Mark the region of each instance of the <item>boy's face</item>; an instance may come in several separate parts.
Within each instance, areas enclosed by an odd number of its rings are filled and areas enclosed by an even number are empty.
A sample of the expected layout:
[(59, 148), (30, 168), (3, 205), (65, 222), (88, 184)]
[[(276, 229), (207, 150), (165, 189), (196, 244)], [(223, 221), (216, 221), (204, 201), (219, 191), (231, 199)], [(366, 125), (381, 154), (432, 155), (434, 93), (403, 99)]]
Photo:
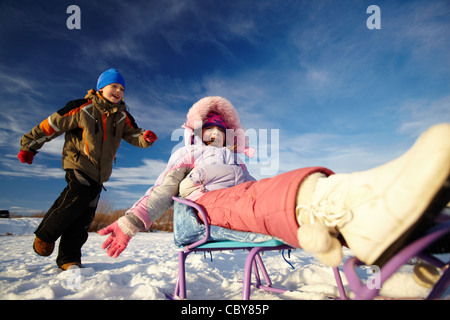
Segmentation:
[(103, 97), (109, 101), (113, 103), (117, 103), (121, 101), (123, 97), (124, 91), (124, 87), (120, 84), (116, 83), (112, 83), (99, 90)]
[(210, 146), (219, 147), (223, 147), (225, 142), (225, 134), (222, 130), (217, 127), (212, 127), (204, 128), (202, 131), (202, 138), (206, 145)]

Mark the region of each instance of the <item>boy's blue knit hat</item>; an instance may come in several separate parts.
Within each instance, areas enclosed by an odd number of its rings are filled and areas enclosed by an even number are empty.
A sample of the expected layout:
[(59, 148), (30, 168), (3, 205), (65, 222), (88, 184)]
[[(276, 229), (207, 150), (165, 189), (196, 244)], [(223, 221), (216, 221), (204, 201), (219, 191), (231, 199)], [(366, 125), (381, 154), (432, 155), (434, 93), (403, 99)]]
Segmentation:
[(98, 79), (97, 86), (97, 91), (112, 83), (116, 83), (121, 84), (125, 89), (125, 81), (121, 74), (115, 69), (111, 68), (102, 73)]

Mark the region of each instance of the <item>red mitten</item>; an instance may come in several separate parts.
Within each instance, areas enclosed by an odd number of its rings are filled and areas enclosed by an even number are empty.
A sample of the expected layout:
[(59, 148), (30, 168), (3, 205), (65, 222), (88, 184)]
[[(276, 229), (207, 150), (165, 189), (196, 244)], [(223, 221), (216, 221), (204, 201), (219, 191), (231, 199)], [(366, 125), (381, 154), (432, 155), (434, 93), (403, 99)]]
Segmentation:
[(154, 142), (158, 139), (155, 133), (149, 130), (147, 130), (144, 134), (143, 136), (145, 141), (150, 142), (148, 143), (152, 143)]
[(18, 159), (23, 163), (27, 163), (31, 165), (33, 161), (34, 155), (34, 153), (29, 151), (20, 151), (18, 155)]

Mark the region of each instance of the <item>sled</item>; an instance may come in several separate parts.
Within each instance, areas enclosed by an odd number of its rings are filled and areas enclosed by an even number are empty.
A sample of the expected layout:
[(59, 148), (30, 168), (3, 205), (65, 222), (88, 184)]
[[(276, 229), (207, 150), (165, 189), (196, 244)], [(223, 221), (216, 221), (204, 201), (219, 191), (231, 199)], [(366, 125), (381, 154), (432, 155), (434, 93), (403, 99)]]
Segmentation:
[[(191, 244), (182, 246), (178, 254), (178, 259), (179, 269), (173, 296), (166, 294), (169, 299), (186, 299), (186, 279), (185, 275), (186, 271), (186, 259), (189, 254), (195, 252), (207, 252), (235, 250), (239, 250), (248, 251), (244, 267), (242, 298), (244, 300), (249, 300), (251, 293), (251, 285), (259, 289), (276, 293), (285, 293), (285, 289), (273, 287), (269, 274), (260, 255), (261, 252), (270, 251), (291, 250), (296, 249), (276, 239), (272, 239), (264, 242), (243, 242), (226, 240), (224, 241), (210, 241), (210, 231), (211, 227), (208, 222), (207, 216), (204, 210), (199, 206), (193, 202), (182, 198), (172, 197), (175, 201), (195, 209), (201, 216), (204, 222), (205, 230), (205, 234), (203, 238)], [(341, 297), (345, 297), (345, 293), (344, 289), (338, 268), (333, 268), (334, 275), (337, 283), (339, 293)], [(256, 281), (252, 283), (252, 273)]]

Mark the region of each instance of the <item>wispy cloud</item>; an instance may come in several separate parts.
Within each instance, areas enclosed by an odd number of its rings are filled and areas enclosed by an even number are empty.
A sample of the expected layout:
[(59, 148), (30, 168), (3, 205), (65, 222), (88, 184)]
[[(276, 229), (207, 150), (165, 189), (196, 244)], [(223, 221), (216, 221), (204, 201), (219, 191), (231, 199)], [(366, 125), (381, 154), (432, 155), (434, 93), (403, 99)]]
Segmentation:
[(10, 94), (19, 94), (23, 93), (27, 94), (31, 94), (35, 96), (41, 96), (42, 94), (36, 89), (37, 83), (32, 79), (20, 76), (17, 72), (15, 72), (11, 69), (7, 70), (5, 66), (0, 66), (0, 81), (2, 88), (6, 92)]
[(450, 64), (450, 58), (440, 62), (440, 64), (435, 64), (431, 58), (436, 54), (440, 54), (444, 49), (448, 52), (450, 36), (448, 32), (450, 25), (450, 21), (448, 17), (450, 13), (450, 7), (446, 1), (429, 1), (425, 7), (421, 2), (407, 3), (407, 10), (402, 6), (395, 6), (390, 7), (389, 15), (391, 19), (385, 21), (386, 25), (389, 29), (394, 41), (392, 42), (393, 50), (398, 50), (405, 51), (406, 47), (416, 63), (426, 63), (427, 67), (435, 67)]
[(109, 181), (105, 184), (107, 191), (103, 193), (102, 198), (105, 198), (113, 202), (116, 208), (128, 208), (142, 196), (148, 188), (155, 184), (158, 177), (164, 170), (167, 164), (166, 161), (147, 159), (143, 159), (140, 166), (132, 167), (120, 167), (115, 169)]
[(424, 99), (416, 100), (408, 100), (399, 108), (399, 112), (401, 121), (398, 132), (402, 134), (407, 134), (413, 137), (417, 137), (422, 132), (432, 125), (445, 122), (450, 123), (450, 96), (445, 96), (439, 99), (434, 99), (428, 100)]
[(0, 159), (0, 176), (11, 177), (23, 177), (33, 179), (40, 179), (44, 180), (53, 179), (63, 179), (65, 173), (60, 168), (50, 167), (47, 165), (34, 163), (31, 165), (25, 164), (21, 164), (15, 155), (6, 155)]
[(391, 160), (398, 156), (408, 148), (409, 144), (404, 141), (397, 143), (380, 145), (369, 140), (367, 136), (363, 137), (351, 137), (343, 135), (337, 135), (321, 134), (308, 134), (300, 135), (288, 141), (281, 143), (280, 154), (280, 167), (282, 172), (292, 170), (303, 167), (318, 166), (326, 167), (338, 173), (342, 173), (366, 170), (378, 166)]
[(162, 173), (167, 165), (166, 161), (147, 159), (142, 160), (142, 165), (135, 167), (120, 167), (115, 169), (109, 181), (105, 185), (106, 187), (117, 188), (121, 189), (126, 188), (132, 185), (145, 185), (150, 186), (154, 184), (160, 173)]
[[(130, 108), (130, 112), (135, 119), (137, 124), (138, 125), (145, 130), (152, 130), (157, 134), (159, 138), (170, 136), (173, 131), (178, 128), (184, 123), (186, 111), (180, 111), (170, 107), (170, 104), (164, 104), (153, 100), (143, 101), (139, 98), (131, 97), (126, 101)], [(186, 110), (188, 109), (189, 105), (187, 105)]]

